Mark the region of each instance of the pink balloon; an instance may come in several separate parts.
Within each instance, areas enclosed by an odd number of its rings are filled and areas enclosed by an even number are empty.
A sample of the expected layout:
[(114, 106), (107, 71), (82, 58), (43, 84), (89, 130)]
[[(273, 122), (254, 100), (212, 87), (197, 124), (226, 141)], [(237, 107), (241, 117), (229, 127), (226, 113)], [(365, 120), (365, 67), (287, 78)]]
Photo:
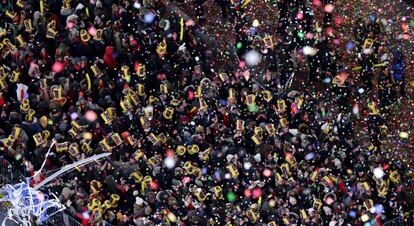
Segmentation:
[(256, 198), (260, 198), (258, 197), (262, 196), (262, 190), (259, 188), (255, 188), (253, 191), (253, 197)]
[(324, 11), (324, 12), (328, 13), (332, 13), (334, 9), (335, 8), (333, 4), (327, 4), (326, 6), (325, 4)]
[(74, 27), (74, 23), (72, 22), (68, 22), (66, 26), (68, 29), (72, 29)]
[(313, 2), (313, 6), (314, 5), (317, 7), (321, 7), (322, 6), (322, 2), (319, 0), (313, 0), (312, 4)]
[(343, 20), (341, 17), (336, 17), (334, 20), (335, 25), (338, 26), (342, 24)]
[(315, 36), (311, 33), (306, 33), (306, 37), (307, 39), (311, 39)]
[(193, 91), (189, 91), (188, 94), (188, 98), (191, 100), (193, 100), (195, 96), (194, 92)]
[(88, 32), (91, 36), (95, 36), (97, 32), (96, 33), (96, 28), (93, 26), (89, 28)]
[(404, 23), (401, 24), (401, 28), (402, 28), (404, 32), (407, 32), (409, 28), (409, 24), (404, 22)]
[(65, 64), (62, 62), (60, 62), (56, 61), (52, 66), (52, 71), (56, 73), (58, 73), (62, 71), (63, 71)]
[(403, 39), (405, 40), (409, 40), (411, 38), (409, 34), (403, 34)]
[(263, 175), (266, 177), (270, 177), (272, 173), (272, 171), (271, 170), (266, 168), (263, 172)]
[(94, 111), (90, 110), (89, 110), (85, 113), (85, 117), (88, 121), (93, 122), (97, 119), (97, 115)]
[(325, 201), (327, 203), (325, 204), (331, 205), (333, 202), (334, 201), (332, 197), (328, 196)]
[(326, 30), (326, 32), (329, 36), (333, 35), (334, 29), (332, 27), (328, 27)]
[(185, 184), (190, 182), (191, 180), (191, 178), (187, 176), (185, 176), (184, 178), (183, 176), (182, 182)]
[(243, 68), (247, 65), (246, 64), (244, 61), (240, 61), (238, 66), (240, 67), (238, 68)]
[(244, 196), (248, 198), (251, 197), (252, 193), (251, 190), (247, 189), (245, 189), (244, 192)]

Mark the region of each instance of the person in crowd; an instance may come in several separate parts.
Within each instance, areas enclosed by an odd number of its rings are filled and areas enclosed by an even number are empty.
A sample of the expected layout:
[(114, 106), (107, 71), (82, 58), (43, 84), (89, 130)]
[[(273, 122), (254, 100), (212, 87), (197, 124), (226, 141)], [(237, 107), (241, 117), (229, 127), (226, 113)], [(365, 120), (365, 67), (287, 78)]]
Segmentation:
[[(393, 51), (391, 63), (377, 67), (376, 50), (362, 50), (366, 38), (380, 39), (382, 30), (361, 19), (353, 38), (361, 69), (352, 70), (342, 60), (350, 49), (334, 46), (335, 38), (328, 31), (336, 19), (333, 11), (324, 14), (322, 26), (317, 29), (314, 15), (305, 1), (278, 1), (280, 20), (275, 31), (280, 37), (266, 40), (252, 36), (244, 1), (235, 10), (228, 0), (218, 0), (223, 18), (231, 16), (235, 23), (235, 58), (225, 59), (202, 35), (198, 22), (207, 22), (208, 13), (203, 11), (203, 1), (195, 1), (198, 21), (174, 15), (164, 1), (118, 0), (9, 1), (1, 0), (0, 5), (0, 145), (2, 166), (8, 163), (26, 177), (32, 176), (44, 165), (43, 170), (29, 182), (32, 186), (41, 183), (52, 171), (95, 154), (111, 152), (109, 157), (75, 169), (52, 181), (40, 189), (47, 194), (54, 195), (67, 207), (65, 211), (84, 225), (365, 225), (375, 225), (403, 214), (413, 207), (413, 158), (409, 153), (386, 145), (386, 137), (406, 145), (411, 137), (391, 135), (393, 126), (384, 116), (390, 111), (396, 111), (394, 83), (398, 84), (401, 96), (406, 96), (404, 48), (395, 51), (384, 46), (378, 47), (382, 52)], [(377, 95), (373, 80), (375, 76), (379, 76), (379, 90)], [(298, 14), (304, 10), (306, 22), (299, 22)], [(316, 33), (299, 37), (302, 30)], [(323, 7), (335, 1), (322, 1)], [(51, 146), (51, 155), (45, 155)]]

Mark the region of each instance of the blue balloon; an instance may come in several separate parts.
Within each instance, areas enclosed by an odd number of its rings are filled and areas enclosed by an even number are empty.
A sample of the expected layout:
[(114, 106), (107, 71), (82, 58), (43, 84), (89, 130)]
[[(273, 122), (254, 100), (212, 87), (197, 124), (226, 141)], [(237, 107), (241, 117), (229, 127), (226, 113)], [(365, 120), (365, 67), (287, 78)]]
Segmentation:
[(375, 207), (375, 213), (378, 214), (382, 214), (384, 210), (384, 208), (381, 204), (377, 204), (373, 207)]
[(348, 42), (346, 45), (347, 50), (351, 50), (355, 47), (354, 46), (352, 42)]
[(331, 82), (333, 80), (329, 77), (327, 77), (323, 80), (325, 84), (326, 82), (327, 84)]
[(355, 218), (357, 214), (356, 211), (352, 210), (347, 214), (351, 217), (354, 218)]
[(145, 22), (149, 24), (153, 23), (155, 18), (155, 14), (152, 12), (147, 12), (144, 16), (144, 22)]
[(204, 175), (208, 173), (208, 168), (207, 167), (203, 167), (202, 170), (202, 172)]
[(221, 106), (227, 106), (227, 100), (221, 99), (220, 98), (220, 102)]
[(253, 36), (257, 33), (257, 29), (255, 27), (251, 27), (249, 30), (250, 34)]

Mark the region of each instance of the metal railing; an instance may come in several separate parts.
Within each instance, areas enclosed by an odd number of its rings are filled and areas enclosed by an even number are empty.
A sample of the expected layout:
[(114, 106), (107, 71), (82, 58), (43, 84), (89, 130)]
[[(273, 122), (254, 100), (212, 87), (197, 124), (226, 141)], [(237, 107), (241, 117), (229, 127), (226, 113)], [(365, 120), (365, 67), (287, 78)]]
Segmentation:
[(393, 219), (384, 223), (383, 226), (414, 226), (414, 210), (412, 210), (407, 213), (404, 214), (404, 216), (400, 216)]
[(13, 184), (16, 181), (15, 174), (13, 171), (13, 169), (12, 164), (5, 159), (1, 157), (0, 162), (0, 176), (3, 183)]
[[(70, 215), (63, 211), (59, 212), (49, 218), (47, 223), (52, 225), (59, 226), (82, 226), (82, 224)], [(55, 211), (51, 209), (50, 212)]]

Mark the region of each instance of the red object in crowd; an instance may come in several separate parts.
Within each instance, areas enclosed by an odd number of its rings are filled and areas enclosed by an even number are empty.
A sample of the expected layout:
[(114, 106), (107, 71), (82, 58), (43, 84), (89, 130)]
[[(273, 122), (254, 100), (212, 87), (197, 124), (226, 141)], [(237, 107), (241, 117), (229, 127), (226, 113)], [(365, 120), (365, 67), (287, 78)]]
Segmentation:
[[(82, 224), (82, 226), (86, 226), (90, 225), (89, 223), (90, 217), (86, 218), (83, 214), (79, 213), (74, 214), (76, 215), (76, 217), (80, 219)], [(88, 210), (84, 209), (85, 212)]]
[(121, 135), (122, 138), (126, 141), (128, 137), (129, 135), (130, 137), (130, 133), (128, 131), (124, 131)]
[(107, 46), (105, 50), (105, 55), (104, 53), (103, 59), (104, 63), (110, 68), (112, 69), (115, 68), (116, 62), (113, 56), (113, 47), (111, 46)]
[(188, 93), (188, 98), (189, 100), (193, 100), (195, 96), (194, 92), (190, 90)]
[[(40, 183), (45, 179), (45, 177), (41, 172), (40, 174), (34, 177), (30, 183), (30, 186), (34, 187), (35, 186)], [(31, 174), (32, 177), (34, 175), (34, 171), (32, 171)]]
[(230, 126), (230, 122), (228, 114), (222, 114), (223, 120), (223, 124), (226, 126)]
[(344, 193), (345, 195), (346, 190), (345, 189), (345, 184), (342, 180), (339, 184), (339, 189), (343, 195)]

